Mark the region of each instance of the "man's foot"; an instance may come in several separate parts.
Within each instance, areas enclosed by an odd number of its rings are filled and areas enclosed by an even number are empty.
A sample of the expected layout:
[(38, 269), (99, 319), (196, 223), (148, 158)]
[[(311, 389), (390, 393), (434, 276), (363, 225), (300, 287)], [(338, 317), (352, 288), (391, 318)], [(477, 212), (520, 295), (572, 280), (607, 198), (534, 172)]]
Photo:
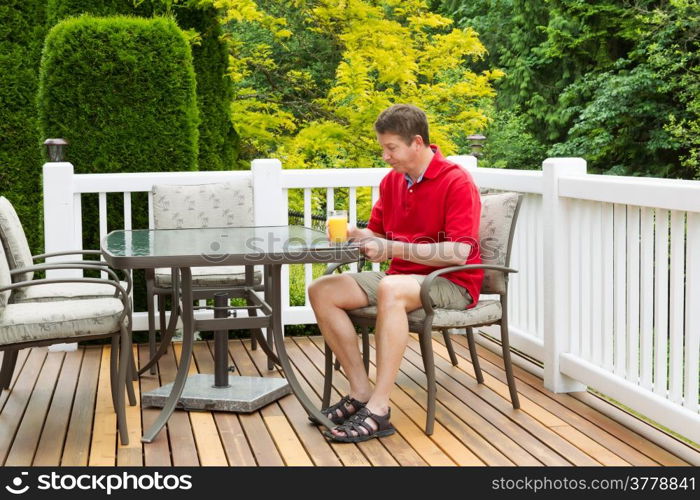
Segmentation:
[[(366, 402), (362, 402), (348, 395), (346, 395), (337, 403), (327, 408), (322, 409), (320, 412), (335, 424), (341, 424), (359, 410), (365, 407)], [(313, 416), (309, 416), (309, 420), (318, 425), (321, 425), (321, 422)]]
[(389, 436), (395, 433), (395, 429), (390, 422), (390, 408), (385, 415), (377, 415), (373, 413), (365, 406), (348, 419), (342, 424), (329, 431), (324, 432), (325, 436), (335, 441), (342, 442), (362, 442), (373, 438)]

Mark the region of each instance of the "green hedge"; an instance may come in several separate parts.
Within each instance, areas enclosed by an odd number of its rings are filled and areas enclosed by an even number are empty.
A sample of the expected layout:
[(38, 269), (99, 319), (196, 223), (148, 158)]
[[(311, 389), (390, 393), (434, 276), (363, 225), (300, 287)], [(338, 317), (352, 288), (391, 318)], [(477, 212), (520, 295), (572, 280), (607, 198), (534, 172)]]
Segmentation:
[(190, 48), (182, 32), (173, 21), (160, 18), (151, 20), (125, 17), (99, 18), (88, 16), (64, 20), (52, 28), (46, 39), (42, 61), (38, 99), (40, 129), (42, 137), (62, 137), (70, 141), (69, 158), (78, 172), (88, 173), (195, 170), (197, 157), (198, 121), (195, 88), (195, 79)]
[[(137, 2), (133, 0), (47, 0), (47, 23), (50, 28), (67, 17), (85, 14), (96, 16), (133, 15), (148, 17), (152, 15), (151, 1)], [(139, 4), (135, 8), (135, 3)]]
[(14, 205), (23, 223), (33, 253), (40, 253), (43, 247), (41, 169), (40, 139), (37, 129), (35, 98), (38, 81), (38, 72), (45, 29), (45, 2), (41, 0), (4, 0), (0, 6), (0, 195), (6, 196)]
[(227, 170), (235, 166), (239, 147), (239, 140), (232, 123), (230, 113), (230, 105), (233, 98), (232, 83), (227, 75), (228, 63), (228, 47), (221, 37), (223, 32), (217, 16), (217, 11), (212, 8), (202, 9), (194, 7), (175, 9), (176, 19), (181, 28), (194, 30), (201, 35), (201, 41), (192, 47), (197, 84), (197, 98), (201, 121), (199, 128), (199, 170)]

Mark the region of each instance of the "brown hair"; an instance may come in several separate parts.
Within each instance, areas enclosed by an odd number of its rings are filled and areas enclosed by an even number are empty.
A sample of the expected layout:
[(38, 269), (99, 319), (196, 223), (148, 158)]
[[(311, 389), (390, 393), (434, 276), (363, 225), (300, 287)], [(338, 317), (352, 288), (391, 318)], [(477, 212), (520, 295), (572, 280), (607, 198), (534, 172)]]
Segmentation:
[(399, 135), (405, 143), (410, 145), (416, 135), (420, 135), (426, 147), (430, 145), (429, 138), (428, 123), (426, 115), (420, 108), (409, 104), (396, 104), (381, 112), (374, 124), (374, 129), (378, 134), (391, 133)]

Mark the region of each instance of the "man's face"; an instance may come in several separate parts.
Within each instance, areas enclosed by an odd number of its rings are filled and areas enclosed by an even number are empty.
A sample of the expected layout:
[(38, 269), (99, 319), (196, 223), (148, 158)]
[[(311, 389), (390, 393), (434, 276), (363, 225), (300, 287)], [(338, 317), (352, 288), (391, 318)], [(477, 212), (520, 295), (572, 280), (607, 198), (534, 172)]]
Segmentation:
[(382, 156), (383, 160), (396, 170), (402, 173), (407, 173), (409, 169), (415, 167), (420, 158), (420, 152), (423, 147), (421, 136), (415, 136), (410, 144), (407, 144), (399, 135), (391, 133), (386, 133), (382, 134), (377, 134), (377, 139), (383, 151)]

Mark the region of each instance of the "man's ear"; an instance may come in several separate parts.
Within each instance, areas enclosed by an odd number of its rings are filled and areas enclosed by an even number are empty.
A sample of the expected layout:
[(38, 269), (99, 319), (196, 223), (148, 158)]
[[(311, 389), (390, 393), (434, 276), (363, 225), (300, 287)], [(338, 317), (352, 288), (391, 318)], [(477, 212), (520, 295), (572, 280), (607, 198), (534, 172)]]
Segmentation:
[(426, 147), (425, 146), (423, 139), (421, 135), (415, 135), (414, 138), (414, 142), (416, 145), (418, 150), (419, 149)]

